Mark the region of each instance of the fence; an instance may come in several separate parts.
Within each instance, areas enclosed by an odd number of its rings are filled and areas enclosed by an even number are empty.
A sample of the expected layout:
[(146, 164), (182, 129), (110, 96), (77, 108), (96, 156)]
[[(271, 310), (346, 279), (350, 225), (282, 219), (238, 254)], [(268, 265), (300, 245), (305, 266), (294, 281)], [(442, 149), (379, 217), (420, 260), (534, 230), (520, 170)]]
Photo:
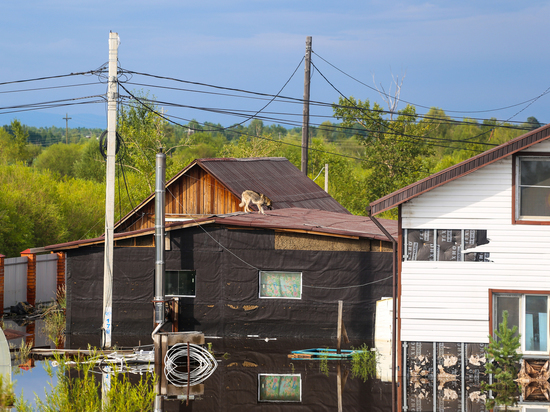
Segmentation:
[(42, 255), (38, 255), (27, 250), (21, 253), (21, 257), (13, 258), (6, 258), (0, 254), (0, 313), (1, 315), (6, 307), (14, 306), (19, 302), (27, 302), (33, 306), (41, 302), (49, 302), (55, 299), (58, 288), (65, 284), (65, 255), (62, 253), (55, 253)]

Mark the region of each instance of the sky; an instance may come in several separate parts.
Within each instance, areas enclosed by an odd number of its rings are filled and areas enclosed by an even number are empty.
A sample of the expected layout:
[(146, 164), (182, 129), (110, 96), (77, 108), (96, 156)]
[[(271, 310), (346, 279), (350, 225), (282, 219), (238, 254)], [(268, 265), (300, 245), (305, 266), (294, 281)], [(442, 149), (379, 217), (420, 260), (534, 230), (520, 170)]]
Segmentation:
[[(377, 88), (391, 95), (396, 89), (395, 80), (401, 84), (399, 109), (410, 103), (423, 115), (431, 107), (442, 108), (449, 116), (522, 122), (532, 115), (543, 123), (549, 123), (550, 56), (546, 30), (550, 9), (550, 1), (520, 2), (516, 0), (410, 1), (355, 0), (327, 1), (204, 0), (112, 1), (25, 0), (21, 2), (5, 2), (0, 13), (0, 57), (0, 125), (8, 124), (15, 118), (28, 125), (39, 127), (66, 127), (66, 116), (70, 127), (106, 128), (105, 77), (91, 74), (24, 82), (19, 81), (93, 71), (107, 64), (109, 31), (120, 35), (118, 58), (120, 69), (177, 80), (125, 73), (119, 79), (129, 93), (155, 99), (165, 115), (175, 123), (186, 124), (191, 120), (218, 123), (225, 127), (238, 123), (245, 124), (255, 116), (263, 121), (293, 127), (301, 125), (306, 36), (312, 36), (312, 55), (311, 100), (316, 103), (310, 108), (310, 123), (316, 125), (328, 120), (335, 121), (330, 104), (338, 101), (340, 95), (387, 105)], [(42, 102), (59, 102), (63, 106), (28, 110)], [(130, 95), (123, 89), (119, 89), (123, 102)], [(286, 99), (271, 99), (278, 94)]]

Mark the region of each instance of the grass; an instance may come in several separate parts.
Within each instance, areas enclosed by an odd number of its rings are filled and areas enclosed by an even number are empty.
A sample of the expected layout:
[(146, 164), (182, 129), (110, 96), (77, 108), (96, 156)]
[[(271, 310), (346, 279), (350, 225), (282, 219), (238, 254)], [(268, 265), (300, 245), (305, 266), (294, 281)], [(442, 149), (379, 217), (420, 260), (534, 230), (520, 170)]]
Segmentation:
[(369, 349), (366, 344), (364, 344), (358, 348), (351, 348), (355, 350), (352, 354), (352, 368), (351, 370), (353, 378), (359, 377), (364, 382), (368, 381), (367, 380), (376, 376), (377, 358), (377, 352)]
[[(114, 365), (110, 380), (110, 386), (102, 399), (99, 375), (94, 371), (95, 357), (83, 358), (76, 362), (70, 362), (66, 356), (55, 356), (58, 365), (54, 372), (51, 361), (47, 363), (46, 369), (51, 380), (44, 400), (35, 397), (36, 410), (43, 412), (72, 411), (98, 411), (106, 412), (123, 411), (132, 412), (153, 411), (153, 404), (155, 397), (155, 387), (156, 379), (154, 374), (142, 374), (136, 384), (129, 381), (128, 374), (121, 374)], [(29, 412), (33, 410), (28, 402), (24, 402), (22, 394), (16, 401), (15, 407), (17, 412)], [(54, 374), (57, 379), (57, 385), (52, 385)]]
[(328, 351), (324, 351), (320, 353), (319, 361), (320, 359), (319, 368), (320, 372), (327, 376), (328, 378), (329, 374), (328, 359), (329, 352)]

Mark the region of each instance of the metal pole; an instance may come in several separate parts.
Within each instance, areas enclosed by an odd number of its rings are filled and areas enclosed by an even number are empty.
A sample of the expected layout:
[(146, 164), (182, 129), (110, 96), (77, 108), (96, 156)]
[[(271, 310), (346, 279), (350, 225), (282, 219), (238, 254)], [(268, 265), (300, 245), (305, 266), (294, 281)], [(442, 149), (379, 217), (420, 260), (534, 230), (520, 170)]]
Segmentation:
[(102, 347), (107, 348), (111, 347), (112, 323), (112, 301), (113, 277), (114, 210), (115, 176), (116, 137), (117, 97), (117, 70), (119, 38), (117, 33), (111, 32), (109, 36), (109, 68), (108, 91), (108, 112), (107, 135), (106, 181), (105, 233), (104, 274), (103, 308), (102, 343)]
[(164, 254), (165, 246), (165, 184), (166, 162), (166, 154), (161, 152), (156, 155), (156, 174), (155, 197), (155, 250), (156, 254), (155, 275), (155, 295), (154, 299), (155, 305), (155, 323), (158, 325), (163, 324), (165, 320), (164, 311), (165, 287), (164, 288), (165, 266)]
[(329, 173), (329, 164), (325, 164), (325, 192), (328, 193), (328, 189)]
[(301, 165), (301, 170), (307, 177), (308, 165), (308, 149), (309, 127), (309, 111), (310, 89), (311, 52), (312, 48), (312, 37), (308, 36), (306, 39), (305, 71), (304, 84), (303, 122), (302, 131), (302, 142)]

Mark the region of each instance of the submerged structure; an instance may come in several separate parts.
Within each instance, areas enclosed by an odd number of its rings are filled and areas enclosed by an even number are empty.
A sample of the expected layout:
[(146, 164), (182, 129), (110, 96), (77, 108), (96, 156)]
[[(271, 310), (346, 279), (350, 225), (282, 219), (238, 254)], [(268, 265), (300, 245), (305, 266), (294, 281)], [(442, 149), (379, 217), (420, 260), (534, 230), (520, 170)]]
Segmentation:
[[(204, 159), (194, 162), (166, 184), (165, 267), (165, 296), (177, 302), (178, 308), (172, 320), (180, 331), (201, 331), (208, 336), (276, 339), (288, 337), (320, 339), (319, 344), (329, 344), (335, 333), (339, 299), (344, 302), (343, 318), (350, 341), (374, 343), (374, 313), (377, 300), (392, 295), (392, 246), (385, 234), (367, 217), (352, 215), (285, 159), (277, 158), (257, 159)], [(117, 224), (114, 237), (113, 342), (120, 345), (126, 336), (148, 336), (152, 328), (154, 290), (155, 252), (154, 200), (152, 195)], [(67, 301), (67, 341), (75, 343), (81, 336), (101, 333), (101, 317), (104, 241), (102, 237), (44, 247), (45, 251), (64, 253), (66, 261)], [(273, 200), (273, 209), (262, 214), (234, 211), (242, 189), (264, 193)], [(395, 221), (380, 220), (387, 231), (396, 236), (398, 227)], [(280, 179), (273, 178), (284, 172)]]

